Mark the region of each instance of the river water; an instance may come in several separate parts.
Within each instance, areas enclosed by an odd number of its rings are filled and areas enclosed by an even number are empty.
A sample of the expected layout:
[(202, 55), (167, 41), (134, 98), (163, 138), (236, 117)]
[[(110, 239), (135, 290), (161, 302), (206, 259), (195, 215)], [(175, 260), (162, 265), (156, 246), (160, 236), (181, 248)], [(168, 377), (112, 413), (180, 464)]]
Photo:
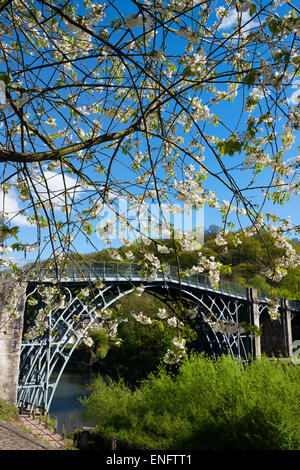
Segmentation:
[(66, 423), (66, 428), (67, 432), (73, 432), (73, 428), (77, 426), (93, 426), (95, 423), (91, 421), (84, 420), (82, 416), (82, 406), (79, 401), (79, 399), (89, 395), (90, 393), (88, 388), (91, 382), (96, 378), (97, 374), (88, 372), (84, 370), (74, 371), (65, 371), (62, 376), (59, 382), (49, 410), (50, 417), (51, 419), (58, 418), (58, 431), (62, 432), (62, 424), (64, 420)]

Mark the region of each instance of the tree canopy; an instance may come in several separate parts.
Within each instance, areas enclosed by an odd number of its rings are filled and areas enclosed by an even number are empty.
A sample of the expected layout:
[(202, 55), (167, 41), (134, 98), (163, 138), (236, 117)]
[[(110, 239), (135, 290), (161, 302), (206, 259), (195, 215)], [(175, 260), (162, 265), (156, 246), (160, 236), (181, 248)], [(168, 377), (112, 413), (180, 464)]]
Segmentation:
[[(93, 236), (96, 230), (104, 245), (110, 246), (115, 238), (116, 225), (120, 231), (119, 242), (130, 245), (135, 239), (143, 256), (146, 276), (163, 269), (159, 255), (166, 250), (164, 243), (156, 241), (157, 252), (149, 257), (147, 246), (153, 235), (147, 228), (150, 215), (154, 229), (172, 241), (170, 248), (178, 263), (180, 250), (195, 248), (195, 235), (202, 227), (177, 233), (172, 217), (182, 211), (213, 210), (220, 214), (223, 226), (216, 239), (217, 245), (226, 248), (226, 233), (235, 231), (233, 242), (243, 251), (243, 233), (248, 237), (257, 233), (266, 247), (265, 233), (271, 233), (276, 246), (282, 249), (272, 262), (263, 275), (272, 281), (281, 281), (290, 265), (299, 265), (299, 256), (287, 238), (300, 233), (298, 222), (278, 216), (277, 208), (299, 193), (299, 159), (294, 150), (296, 144), (295, 131), (299, 129), (299, 95), (296, 87), (300, 61), (298, 54), (300, 22), (298, 6), (284, 0), (267, 1), (263, 0), (130, 0), (98, 2), (65, 0), (3, 0), (0, 5), (0, 81), (1, 245), (1, 265), (15, 267), (12, 253), (37, 250), (37, 260), (50, 255), (59, 280), (65, 261), (80, 251), (82, 236), (97, 250)], [(217, 286), (222, 264), (200, 250), (194, 272), (208, 271), (213, 286)], [(25, 240), (21, 230), (24, 225), (35, 229), (36, 239)], [(103, 217), (108, 208), (110, 217)]]

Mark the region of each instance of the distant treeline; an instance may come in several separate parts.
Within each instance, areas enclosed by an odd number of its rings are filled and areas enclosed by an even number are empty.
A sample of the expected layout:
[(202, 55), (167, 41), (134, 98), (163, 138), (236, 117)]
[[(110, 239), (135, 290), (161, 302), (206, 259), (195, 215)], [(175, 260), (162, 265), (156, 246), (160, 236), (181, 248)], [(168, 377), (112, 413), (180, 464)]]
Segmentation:
[[(212, 225), (206, 231), (204, 237), (204, 243), (202, 249), (202, 253), (207, 256), (214, 256), (216, 260), (231, 268), (231, 272), (225, 274), (221, 274), (221, 278), (238, 284), (256, 288), (268, 292), (274, 291), (278, 296), (300, 301), (300, 267), (289, 268), (287, 273), (279, 283), (267, 280), (263, 273), (268, 269), (272, 268), (274, 260), (282, 256), (284, 252), (283, 249), (276, 247), (273, 239), (271, 235), (265, 233), (252, 236), (240, 235), (244, 242), (241, 244), (236, 244), (235, 240), (237, 233), (230, 232), (224, 237), (228, 243), (225, 247), (216, 244), (215, 240), (220, 227)], [(157, 244), (163, 244), (173, 249), (172, 241), (157, 240), (152, 242), (146, 249), (150, 250), (165, 263), (176, 266), (179, 260), (181, 269), (189, 268), (198, 263), (198, 250), (185, 252), (176, 248), (176, 255), (171, 249), (169, 253), (161, 253), (157, 252)], [(132, 262), (138, 262), (142, 260), (141, 248), (138, 244), (134, 244), (129, 247), (123, 246), (117, 249), (118, 252), (124, 261), (129, 261), (125, 254), (130, 250), (133, 254)], [(109, 248), (100, 252), (87, 254), (82, 257), (87, 261), (94, 260), (103, 260), (110, 261), (112, 260)], [(294, 239), (290, 241), (297, 254), (300, 254), (300, 239)]]

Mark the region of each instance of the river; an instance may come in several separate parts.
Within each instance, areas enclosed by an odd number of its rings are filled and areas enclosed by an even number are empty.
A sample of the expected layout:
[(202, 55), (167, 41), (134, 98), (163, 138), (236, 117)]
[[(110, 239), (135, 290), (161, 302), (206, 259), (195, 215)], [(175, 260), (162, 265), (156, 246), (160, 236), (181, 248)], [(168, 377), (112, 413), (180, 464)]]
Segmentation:
[(89, 395), (90, 391), (88, 389), (89, 384), (93, 381), (97, 374), (83, 370), (76, 371), (65, 371), (62, 376), (58, 385), (49, 410), (51, 420), (56, 416), (58, 419), (58, 431), (62, 432), (62, 422), (66, 421), (66, 428), (67, 432), (73, 432), (73, 428), (76, 426), (93, 426), (95, 423), (83, 419), (82, 414), (82, 407), (78, 399)]

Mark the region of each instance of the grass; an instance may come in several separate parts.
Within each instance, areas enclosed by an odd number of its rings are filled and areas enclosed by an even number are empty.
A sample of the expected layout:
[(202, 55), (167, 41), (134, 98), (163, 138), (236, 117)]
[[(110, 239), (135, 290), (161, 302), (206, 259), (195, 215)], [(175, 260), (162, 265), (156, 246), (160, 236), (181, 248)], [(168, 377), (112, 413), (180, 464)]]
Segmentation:
[(0, 398), (0, 419), (6, 421), (10, 422), (12, 421), (16, 421), (18, 417), (18, 411), (16, 407), (12, 404)]
[(184, 361), (175, 376), (162, 366), (156, 374), (151, 374), (136, 390), (130, 390), (123, 381), (105, 383), (99, 378), (92, 384), (92, 394), (83, 401), (85, 415), (96, 420), (99, 432), (154, 449), (219, 450), (300, 450), (300, 423), (299, 408), (300, 390), (299, 385), (300, 367), (291, 363), (272, 362), (267, 358), (257, 359), (250, 364), (243, 366), (228, 356), (213, 360), (197, 354)]

